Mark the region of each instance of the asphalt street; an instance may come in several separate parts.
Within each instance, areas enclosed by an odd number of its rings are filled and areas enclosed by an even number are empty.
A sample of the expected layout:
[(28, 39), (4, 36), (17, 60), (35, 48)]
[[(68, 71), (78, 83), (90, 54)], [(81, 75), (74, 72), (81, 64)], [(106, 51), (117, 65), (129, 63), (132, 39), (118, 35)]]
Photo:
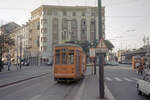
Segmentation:
[(50, 72), (50, 73), (44, 76), (30, 80), (22, 82), (17, 84), (2, 88), (0, 88), (0, 100), (73, 100), (73, 98), (75, 98), (77, 92), (82, 82), (82, 81), (74, 83), (58, 83), (53, 80), (53, 72)]
[(137, 93), (136, 85), (137, 79), (141, 76), (138, 76), (136, 72), (133, 69), (132, 71), (131, 65), (120, 65), (118, 66), (105, 66), (104, 71), (105, 69), (105, 81), (112, 94), (116, 99), (117, 100), (149, 100), (149, 98), (145, 96), (139, 96)]
[[(36, 78), (19, 83), (15, 84), (5, 87), (0, 88), (0, 100), (74, 100), (79, 91), (82, 81), (81, 81), (74, 83), (58, 83), (53, 80), (53, 73), (52, 69), (50, 69), (49, 74), (47, 74), (41, 77)], [(149, 98), (145, 96), (139, 96), (137, 93), (136, 85), (137, 79), (141, 76), (138, 76), (136, 72), (131, 69), (131, 66), (125, 65), (121, 65), (119, 66), (105, 66), (104, 70), (105, 70), (104, 74), (105, 82), (110, 91), (116, 100), (149, 100)], [(16, 76), (17, 77), (22, 76), (22, 77), (26, 75), (26, 76), (38, 73), (43, 69), (43, 72), (45, 72), (47, 68), (39, 68), (32, 70), (27, 68), (28, 69), (17, 71), (18, 72), (2, 73), (1, 74), (0, 78), (3, 80), (8, 77), (8, 79)], [(88, 93), (84, 91), (87, 94), (83, 94), (88, 96), (90, 92), (89, 91), (93, 91), (92, 90), (92, 86), (94, 84), (96, 83), (92, 83), (94, 79), (91, 79), (91, 81), (87, 83), (91, 83), (93, 84), (91, 85), (91, 90), (88, 89)], [(86, 76), (91, 75), (91, 68), (87, 68)], [(98, 73), (98, 68), (97, 71)]]

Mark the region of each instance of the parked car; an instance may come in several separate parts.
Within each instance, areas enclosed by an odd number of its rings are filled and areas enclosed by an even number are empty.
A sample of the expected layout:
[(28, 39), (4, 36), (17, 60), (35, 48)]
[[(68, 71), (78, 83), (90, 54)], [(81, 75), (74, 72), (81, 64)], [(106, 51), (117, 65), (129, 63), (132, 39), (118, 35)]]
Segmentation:
[(52, 66), (53, 65), (53, 61), (46, 63), (47, 66)]
[(143, 77), (143, 79), (138, 80), (137, 83), (137, 90), (139, 95), (143, 95), (144, 94), (150, 96), (150, 73), (146, 73)]

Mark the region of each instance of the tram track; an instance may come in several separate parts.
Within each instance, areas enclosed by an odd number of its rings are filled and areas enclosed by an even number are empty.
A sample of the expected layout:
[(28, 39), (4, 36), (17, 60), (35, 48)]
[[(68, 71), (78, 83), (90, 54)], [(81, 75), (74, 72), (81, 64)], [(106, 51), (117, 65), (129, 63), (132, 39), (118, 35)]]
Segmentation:
[(82, 82), (83, 81), (78, 81), (80, 82), (77, 82), (69, 84), (67, 85), (71, 85), (71, 86), (67, 88), (66, 92), (65, 92), (63, 97), (62, 100), (70, 100), (74, 98), (73, 96), (76, 96), (74, 95), (78, 92), (77, 91), (79, 88)]

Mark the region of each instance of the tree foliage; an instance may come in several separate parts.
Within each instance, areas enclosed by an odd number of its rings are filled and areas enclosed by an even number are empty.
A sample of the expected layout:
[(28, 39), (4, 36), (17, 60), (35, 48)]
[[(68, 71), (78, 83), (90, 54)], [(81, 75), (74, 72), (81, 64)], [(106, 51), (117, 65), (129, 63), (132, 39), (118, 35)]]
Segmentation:
[(84, 41), (80, 40), (82, 41), (76, 40), (74, 41), (67, 41), (64, 43), (69, 43), (76, 44), (80, 46), (81, 46), (85, 53), (88, 53), (89, 51), (90, 43), (89, 42), (85, 40)]
[(108, 49), (111, 50), (115, 47), (114, 46), (109, 40), (106, 40), (104, 41)]
[[(88, 54), (89, 52), (89, 48), (94, 47), (92, 48), (96, 48), (99, 42), (99, 40), (91, 41), (91, 42), (80, 40), (82, 41), (75, 40), (77, 41), (65, 41), (65, 43), (68, 43), (77, 44), (81, 46), (85, 52), (86, 53)], [(109, 40), (104, 40), (105, 43), (108, 49), (111, 50), (115, 47), (114, 46)]]
[(0, 35), (0, 57), (2, 57), (2, 54), (9, 51), (9, 48), (10, 50), (13, 45), (14, 47), (14, 39), (10, 38), (10, 35), (8, 34), (4, 34)]

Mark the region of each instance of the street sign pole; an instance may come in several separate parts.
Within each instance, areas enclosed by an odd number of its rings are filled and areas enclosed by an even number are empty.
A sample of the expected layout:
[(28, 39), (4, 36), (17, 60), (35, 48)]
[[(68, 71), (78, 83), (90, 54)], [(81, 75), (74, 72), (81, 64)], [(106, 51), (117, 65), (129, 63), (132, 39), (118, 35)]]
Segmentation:
[(104, 98), (104, 66), (103, 62), (104, 62), (103, 59), (104, 61), (104, 57), (103, 54), (99, 54), (99, 92), (100, 98)]
[[(104, 61), (103, 63), (104, 59), (104, 58), (103, 54), (99, 53), (99, 94), (100, 98), (104, 98), (104, 67), (103, 69), (104, 66), (103, 65)], [(101, 10), (102, 12), (101, 7), (101, 0), (98, 0), (98, 15), (99, 29), (99, 40), (101, 40), (103, 36), (102, 33), (102, 15), (100, 14), (102, 14)]]
[(96, 56), (93, 60), (94, 68), (94, 75), (96, 75)]

